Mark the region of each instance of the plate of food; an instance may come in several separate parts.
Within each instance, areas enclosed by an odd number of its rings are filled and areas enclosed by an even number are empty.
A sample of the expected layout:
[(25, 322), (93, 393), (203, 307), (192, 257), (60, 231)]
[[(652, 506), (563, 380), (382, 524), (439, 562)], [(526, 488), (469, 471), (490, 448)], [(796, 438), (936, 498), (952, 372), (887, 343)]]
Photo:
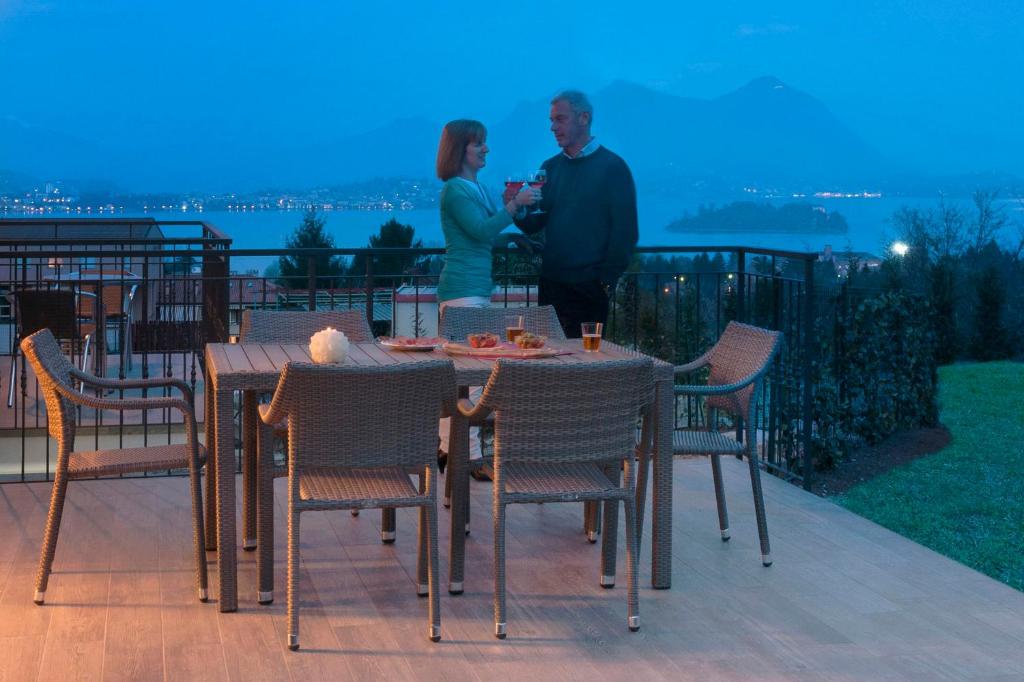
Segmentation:
[(384, 336), (377, 338), (380, 345), (392, 350), (405, 351), (430, 351), (434, 350), (442, 345), (443, 340), (437, 337), (411, 337), (403, 336), (389, 337)]
[(445, 352), (451, 355), (460, 355), (476, 357), (487, 359), (500, 358), (544, 358), (559, 355), (565, 352), (556, 348), (545, 346), (546, 338), (528, 333), (519, 335), (514, 343), (504, 342), (495, 334), (484, 332), (467, 335), (467, 343), (447, 342), (442, 347)]

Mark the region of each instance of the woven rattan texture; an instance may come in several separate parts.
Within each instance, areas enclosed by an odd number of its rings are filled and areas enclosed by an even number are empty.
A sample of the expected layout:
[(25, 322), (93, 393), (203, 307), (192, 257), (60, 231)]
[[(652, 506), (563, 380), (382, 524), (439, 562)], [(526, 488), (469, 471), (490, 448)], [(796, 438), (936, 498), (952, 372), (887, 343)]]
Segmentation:
[(673, 433), (673, 450), (675, 454), (737, 454), (746, 451), (746, 446), (735, 439), (716, 431), (696, 430), (678, 430)]
[[(70, 458), (69, 471), (72, 477), (89, 477), (115, 475), (148, 471), (162, 471), (188, 468), (191, 455), (187, 444), (170, 444), (127, 449), (77, 452)], [(206, 458), (205, 448), (199, 446), (199, 462), (205, 462)]]
[[(779, 332), (771, 331), (733, 321), (729, 323), (723, 333), (710, 352), (708, 385), (726, 385), (738, 382), (764, 369), (772, 356), (781, 335)], [(753, 384), (733, 393), (721, 396), (710, 396), (706, 403), (707, 409), (720, 409), (734, 415), (746, 416), (750, 409), (750, 402), (755, 388)]]
[(307, 312), (306, 311), (244, 310), (240, 327), (240, 342), (245, 343), (308, 343), (312, 335), (328, 326), (343, 332), (352, 343), (368, 342), (373, 340), (372, 332), (367, 321), (365, 312), (357, 309)]
[(468, 334), (482, 332), (491, 332), (503, 339), (510, 320), (521, 314), (524, 319), (525, 331), (546, 337), (551, 340), (565, 340), (565, 334), (558, 320), (553, 306), (539, 306), (508, 308), (483, 308), (447, 306), (442, 314), (439, 327), (439, 336), (454, 341), (465, 341)]
[(343, 505), (368, 506), (359, 503), (372, 500), (374, 506), (380, 506), (380, 500), (405, 501), (405, 505), (398, 504), (394, 506), (413, 506), (423, 501), (407, 472), (396, 467), (383, 467), (372, 469), (318, 469), (307, 470), (302, 476), (300, 482), (300, 497), (303, 502), (313, 506), (317, 503), (330, 503), (333, 508)]

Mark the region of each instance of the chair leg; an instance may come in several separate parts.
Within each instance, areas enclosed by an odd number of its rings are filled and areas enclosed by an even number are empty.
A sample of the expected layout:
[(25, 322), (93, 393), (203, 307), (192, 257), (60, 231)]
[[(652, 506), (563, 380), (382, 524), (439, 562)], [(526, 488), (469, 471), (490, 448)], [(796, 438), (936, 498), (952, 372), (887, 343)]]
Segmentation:
[(59, 467), (55, 475), (51, 497), (51, 502), (46, 526), (37, 575), (34, 601), (38, 606), (43, 604), (54, 557), (66, 495), (68, 478), (64, 467)]
[(242, 438), (243, 442), (242, 455), (243, 501), (242, 511), (243, 545), (244, 551), (253, 551), (257, 547), (256, 532), (257, 480), (256, 453), (256, 422), (259, 418), (257, 412), (257, 397), (255, 391), (243, 391), (242, 402)]
[(382, 543), (389, 544), (394, 543), (396, 538), (396, 510), (393, 508), (382, 508), (381, 513), (381, 539)]
[[(429, 549), (428, 540), (428, 525), (427, 510), (426, 506), (420, 506), (419, 511), (418, 544), (417, 553), (417, 595), (422, 597), (431, 595), (429, 583), (428, 553)], [(424, 473), (420, 473), (419, 491), (421, 495), (425, 492), (426, 485)]]
[(727, 508), (720, 459), (720, 455), (710, 454), (718, 514), (722, 541), (728, 541), (730, 538), (730, 532)]
[(748, 450), (747, 457), (750, 473), (760, 544), (763, 565), (769, 567), (772, 563), (761, 482), (760, 477), (760, 471), (757, 461), (756, 454)]
[(14, 400), (15, 392), (16, 368), (18, 358), (20, 354), (19, 350), (16, 348), (11, 360), (11, 364), (9, 386), (8, 399), (7, 404), (8, 408), (12, 408)]
[(299, 646), (299, 546), (300, 524), (300, 514), (294, 507), (294, 501), (290, 495), (289, 504), (288, 559), (287, 598), (288, 640), (288, 648), (293, 651), (298, 650)]
[(590, 543), (596, 543), (597, 537), (601, 531), (601, 503), (598, 501), (588, 501), (584, 503), (584, 531), (587, 538)]
[(441, 638), (440, 626), (439, 575), (438, 519), (436, 504), (436, 495), (432, 495), (431, 504), (426, 508), (427, 532), (427, 543), (429, 547), (429, 570), (428, 574), (429, 594), (429, 616), (430, 620), (429, 637), (431, 641), (438, 642)]
[(494, 608), (495, 636), (500, 639), (505, 639), (507, 633), (506, 610), (505, 539), (505, 521), (506, 505), (496, 499), (494, 507), (494, 547), (495, 551), (494, 568)]
[(269, 604), (273, 602), (274, 566), (274, 465), (273, 458), (274, 440), (269, 427), (260, 426), (257, 441), (257, 465), (256, 469), (257, 505), (256, 529), (257, 537), (257, 572), (258, 590), (257, 601), (261, 604)]
[(636, 464), (637, 468), (636, 475), (636, 503), (637, 553), (641, 552), (641, 543), (642, 539), (648, 477), (650, 466), (650, 457), (648, 453), (643, 452), (639, 454)]
[(199, 600), (203, 602), (208, 602), (208, 569), (205, 548), (203, 509), (203, 500), (200, 476), (199, 464), (197, 460), (190, 467), (189, 473), (192, 501), (194, 544)]
[[(627, 611), (627, 622), (630, 631), (635, 632), (639, 630), (638, 592), (638, 556), (639, 550), (637, 522), (637, 514), (636, 509), (631, 500), (627, 499), (624, 504), (626, 531), (626, 540), (627, 600), (628, 604)], [(611, 506), (612, 502), (606, 502), (606, 505)]]

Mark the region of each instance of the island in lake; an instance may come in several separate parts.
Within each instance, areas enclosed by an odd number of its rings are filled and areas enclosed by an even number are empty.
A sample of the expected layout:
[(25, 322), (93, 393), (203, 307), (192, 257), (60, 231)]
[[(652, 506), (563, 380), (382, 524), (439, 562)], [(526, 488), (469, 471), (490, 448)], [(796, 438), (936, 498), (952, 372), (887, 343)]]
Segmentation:
[(756, 232), (808, 234), (846, 234), (849, 227), (844, 217), (836, 212), (829, 213), (824, 207), (802, 202), (791, 203), (776, 207), (770, 203), (748, 202), (735, 202), (719, 207), (702, 205), (695, 214), (687, 213), (667, 226), (667, 230), (686, 233), (703, 232), (745, 233)]

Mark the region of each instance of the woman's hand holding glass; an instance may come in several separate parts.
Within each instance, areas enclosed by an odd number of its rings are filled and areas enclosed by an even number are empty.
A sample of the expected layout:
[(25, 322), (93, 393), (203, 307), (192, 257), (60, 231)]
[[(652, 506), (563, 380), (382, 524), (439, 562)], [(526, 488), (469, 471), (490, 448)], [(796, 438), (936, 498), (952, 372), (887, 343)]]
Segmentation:
[(520, 211), (520, 209), (527, 208), (538, 204), (542, 198), (541, 189), (527, 186), (523, 186), (519, 191), (513, 194), (507, 190), (506, 193), (507, 200), (506, 208), (508, 209), (510, 214), (514, 215)]

